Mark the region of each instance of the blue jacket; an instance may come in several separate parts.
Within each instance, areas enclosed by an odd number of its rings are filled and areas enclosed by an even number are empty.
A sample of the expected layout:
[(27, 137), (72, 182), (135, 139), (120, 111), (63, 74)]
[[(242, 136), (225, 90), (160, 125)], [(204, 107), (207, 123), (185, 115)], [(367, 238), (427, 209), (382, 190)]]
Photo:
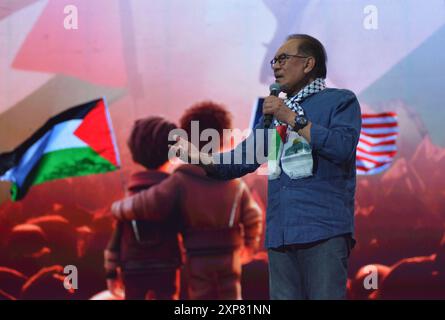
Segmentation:
[[(278, 179), (268, 181), (268, 200), (266, 220), (266, 235), (265, 239), (267, 248), (275, 248), (283, 245), (308, 243), (330, 238), (341, 234), (354, 233), (354, 205), (356, 181), (356, 148), (358, 143), (361, 127), (361, 110), (357, 99), (352, 91), (328, 88), (304, 100), (301, 105), (305, 111), (307, 118), (312, 122), (311, 137), (312, 156), (314, 161), (313, 176), (292, 181), (283, 171)], [(259, 135), (254, 134), (260, 129), (264, 129), (262, 118), (251, 135), (229, 153), (241, 152), (243, 156), (242, 164), (222, 164), (224, 154), (215, 155), (215, 159), (221, 162), (213, 166), (210, 175), (218, 179), (230, 179), (239, 177), (256, 170), (260, 165), (257, 156), (253, 162), (249, 164), (244, 160), (249, 159), (247, 147), (249, 139), (257, 147)], [(265, 152), (267, 152), (267, 138), (263, 137), (266, 142)], [(266, 129), (264, 135), (268, 134)]]

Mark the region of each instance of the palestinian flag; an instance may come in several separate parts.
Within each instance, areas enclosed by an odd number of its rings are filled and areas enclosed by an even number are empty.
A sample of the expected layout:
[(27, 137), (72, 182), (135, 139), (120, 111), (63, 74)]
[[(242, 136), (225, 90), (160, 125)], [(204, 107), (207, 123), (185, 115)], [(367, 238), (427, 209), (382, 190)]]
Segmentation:
[(21, 200), (31, 186), (58, 179), (102, 173), (116, 170), (120, 165), (119, 155), (108, 111), (105, 100), (102, 98), (91, 102), (71, 108), (51, 118), (29, 138), (14, 150), (7, 153), (0, 154), (0, 180), (12, 182), (11, 197), (13, 201)]

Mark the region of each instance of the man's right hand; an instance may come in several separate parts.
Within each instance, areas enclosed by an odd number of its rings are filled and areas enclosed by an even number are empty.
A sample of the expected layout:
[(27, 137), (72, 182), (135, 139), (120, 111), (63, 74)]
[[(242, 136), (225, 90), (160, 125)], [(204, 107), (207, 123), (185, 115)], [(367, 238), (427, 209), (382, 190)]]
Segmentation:
[(177, 143), (173, 145), (169, 145), (170, 149), (169, 154), (173, 154), (178, 157), (184, 162), (194, 164), (209, 165), (213, 164), (213, 158), (209, 155), (205, 153), (199, 152), (198, 148), (194, 145), (188, 141), (179, 136), (175, 136)]

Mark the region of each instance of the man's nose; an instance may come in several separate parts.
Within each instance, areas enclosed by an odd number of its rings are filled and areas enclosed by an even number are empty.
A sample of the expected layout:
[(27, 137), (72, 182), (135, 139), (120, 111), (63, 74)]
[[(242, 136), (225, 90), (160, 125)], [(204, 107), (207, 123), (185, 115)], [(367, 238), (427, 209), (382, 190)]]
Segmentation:
[(280, 64), (278, 61), (276, 62), (272, 65), (272, 68), (274, 72), (280, 70), (281, 68)]

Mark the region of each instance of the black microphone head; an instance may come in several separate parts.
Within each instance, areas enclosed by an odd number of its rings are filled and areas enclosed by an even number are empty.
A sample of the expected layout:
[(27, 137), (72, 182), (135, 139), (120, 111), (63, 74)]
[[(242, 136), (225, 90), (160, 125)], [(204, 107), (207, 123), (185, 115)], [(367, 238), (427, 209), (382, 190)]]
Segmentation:
[(271, 84), (269, 88), (270, 92), (270, 95), (277, 96), (278, 96), (281, 91), (281, 87), (280, 84), (279, 84), (275, 82), (276, 83)]

